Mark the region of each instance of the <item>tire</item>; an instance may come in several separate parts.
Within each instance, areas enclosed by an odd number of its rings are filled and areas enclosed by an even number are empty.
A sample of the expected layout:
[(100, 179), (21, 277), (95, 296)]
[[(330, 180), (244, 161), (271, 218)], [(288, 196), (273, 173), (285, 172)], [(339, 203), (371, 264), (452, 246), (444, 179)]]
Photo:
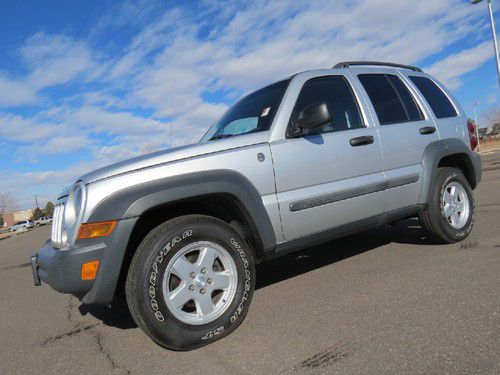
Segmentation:
[[(471, 188), (467, 180), (461, 170), (447, 167), (438, 169), (435, 186), (429, 204), (423, 209), (419, 215), (419, 219), (422, 227), (428, 233), (429, 238), (439, 243), (452, 243), (460, 241), (466, 238), (472, 230), (475, 218), (475, 203)], [(452, 194), (453, 190), (456, 197), (454, 198)]]
[[(164, 347), (175, 350), (190, 350), (203, 346), (220, 339), (234, 331), (242, 322), (247, 314), (255, 286), (255, 266), (252, 251), (232, 227), (222, 221), (209, 216), (195, 215), (187, 215), (170, 220), (153, 229), (141, 242), (132, 260), (127, 276), (125, 290), (127, 301), (132, 317), (141, 329), (154, 341)], [(193, 297), (184, 304), (184, 299)]]

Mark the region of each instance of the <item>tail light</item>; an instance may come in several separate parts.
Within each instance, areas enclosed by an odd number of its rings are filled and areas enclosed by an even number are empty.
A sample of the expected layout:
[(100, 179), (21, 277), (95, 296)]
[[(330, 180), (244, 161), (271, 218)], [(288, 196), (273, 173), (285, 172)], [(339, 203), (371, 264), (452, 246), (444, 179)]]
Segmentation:
[(478, 142), (475, 131), (476, 131), (476, 127), (475, 123), (469, 120), (467, 123), (467, 128), (468, 128), (470, 143), (472, 151), (473, 149), (474, 151), (478, 144)]

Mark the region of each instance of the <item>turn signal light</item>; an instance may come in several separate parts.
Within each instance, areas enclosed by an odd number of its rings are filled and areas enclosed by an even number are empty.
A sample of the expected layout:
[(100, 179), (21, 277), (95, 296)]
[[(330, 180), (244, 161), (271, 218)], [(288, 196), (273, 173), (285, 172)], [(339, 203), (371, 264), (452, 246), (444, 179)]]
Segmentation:
[(81, 279), (84, 280), (94, 280), (96, 277), (97, 272), (99, 264), (99, 260), (94, 260), (96, 261), (92, 261), (85, 263), (82, 264), (81, 275)]
[(81, 225), (79, 229), (77, 239), (82, 239), (95, 238), (100, 237), (107, 236), (112, 233), (116, 225), (116, 221), (109, 221), (105, 222), (87, 223)]

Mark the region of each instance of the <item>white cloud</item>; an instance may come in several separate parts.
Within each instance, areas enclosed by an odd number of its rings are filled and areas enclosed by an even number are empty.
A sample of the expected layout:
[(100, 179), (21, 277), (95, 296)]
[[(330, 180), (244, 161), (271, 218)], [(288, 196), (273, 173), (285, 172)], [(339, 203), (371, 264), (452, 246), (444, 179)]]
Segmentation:
[(57, 125), (45, 123), (40, 123), (32, 119), (27, 119), (21, 116), (10, 114), (11, 113), (0, 112), (0, 137), (1, 137), (10, 141), (21, 142), (36, 142), (50, 137), (57, 132)]
[[(26, 69), (24, 75), (14, 77), (0, 71), (0, 106), (7, 107), (35, 103), (44, 108), (32, 117), (0, 111), (0, 138), (22, 143), (21, 151), (33, 158), (36, 153), (55, 154), (81, 150), (89, 159), (85, 165), (78, 165), (78, 175), (86, 169), (170, 146), (170, 131), (172, 127), (174, 145), (195, 142), (227, 108), (227, 103), (247, 92), (302, 70), (331, 67), (338, 61), (356, 59), (374, 59), (412, 64), (435, 59), (437, 54), (464, 41), (478, 44), (450, 55), (426, 69), (453, 88), (459, 87), (462, 75), (474, 70), (490, 58), (491, 54), (488, 42), (481, 43), (487, 30), (487, 20), (482, 9), (460, 1), (372, 0), (351, 1), (345, 0), (327, 2), (318, 0), (305, 2), (278, 0), (270, 1), (215, 2), (208, 0), (190, 7), (179, 6), (162, 12), (159, 3), (148, 0), (140, 2), (127, 1), (113, 7), (99, 20), (87, 39), (76, 39), (69, 36), (38, 33), (27, 39), (18, 52)], [(69, 168), (63, 171), (51, 170), (21, 177), (45, 184), (51, 179), (69, 184), (76, 177)], [(52, 101), (48, 88), (73, 84), (77, 87), (64, 100)], [(126, 27), (129, 43), (125, 47), (115, 45), (112, 35), (119, 32)]]
[(27, 79), (27, 84), (39, 89), (69, 82), (80, 74), (90, 69), (92, 65), (91, 51), (84, 43), (76, 41), (72, 38), (60, 35), (48, 35), (41, 33), (37, 33), (28, 39), (20, 51), (26, 65), (32, 69)]
[(12, 107), (39, 102), (38, 94), (40, 90), (58, 85), (65, 84), (79, 77), (83, 79), (96, 78), (96, 74), (99, 70), (99, 65), (94, 61), (90, 48), (84, 43), (63, 35), (49, 35), (42, 33), (37, 33), (26, 40), (24, 44), (19, 50), (24, 65), (27, 69), (27, 75), (14, 79), (0, 73), (0, 107)]
[(23, 81), (13, 80), (0, 74), (0, 107), (16, 106), (23, 104), (29, 104), (33, 103), (37, 101), (36, 90), (29, 86)]
[(494, 55), (493, 48), (491, 42), (487, 41), (474, 47), (460, 51), (459, 53), (453, 54), (425, 69), (430, 74), (434, 75), (452, 90), (457, 89), (462, 84), (461, 77), (462, 75), (478, 68)]

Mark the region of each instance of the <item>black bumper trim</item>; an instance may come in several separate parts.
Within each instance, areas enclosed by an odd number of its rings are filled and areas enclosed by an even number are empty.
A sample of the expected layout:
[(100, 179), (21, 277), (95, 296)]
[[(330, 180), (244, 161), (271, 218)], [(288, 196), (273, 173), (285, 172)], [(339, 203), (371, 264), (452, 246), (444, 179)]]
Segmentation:
[[(32, 265), (34, 279), (38, 278), (42, 282), (49, 285), (58, 292), (71, 294), (82, 300), (82, 302), (90, 304), (107, 304), (112, 302), (119, 279), (123, 261), (131, 233), (138, 218), (132, 218), (119, 220), (114, 231), (110, 236), (92, 239), (80, 240), (71, 248), (54, 249), (49, 239), (39, 251), (31, 256), (30, 261)], [(81, 264), (94, 260), (100, 260), (99, 268), (95, 280), (81, 280)]]
[(94, 260), (101, 260), (103, 252), (106, 247), (104, 243), (64, 250), (54, 249), (49, 239), (41, 249), (30, 257), (35, 284), (42, 282), (47, 284), (57, 291), (64, 293), (69, 293), (81, 297), (91, 289), (93, 284), (93, 280), (85, 281), (81, 279), (81, 269), (82, 263), (88, 262)]
[(41, 281), (39, 276), (38, 274), (37, 255), (36, 253), (33, 253), (30, 258), (30, 260), (32, 271), (34, 283), (35, 286), (39, 286), (41, 285)]

